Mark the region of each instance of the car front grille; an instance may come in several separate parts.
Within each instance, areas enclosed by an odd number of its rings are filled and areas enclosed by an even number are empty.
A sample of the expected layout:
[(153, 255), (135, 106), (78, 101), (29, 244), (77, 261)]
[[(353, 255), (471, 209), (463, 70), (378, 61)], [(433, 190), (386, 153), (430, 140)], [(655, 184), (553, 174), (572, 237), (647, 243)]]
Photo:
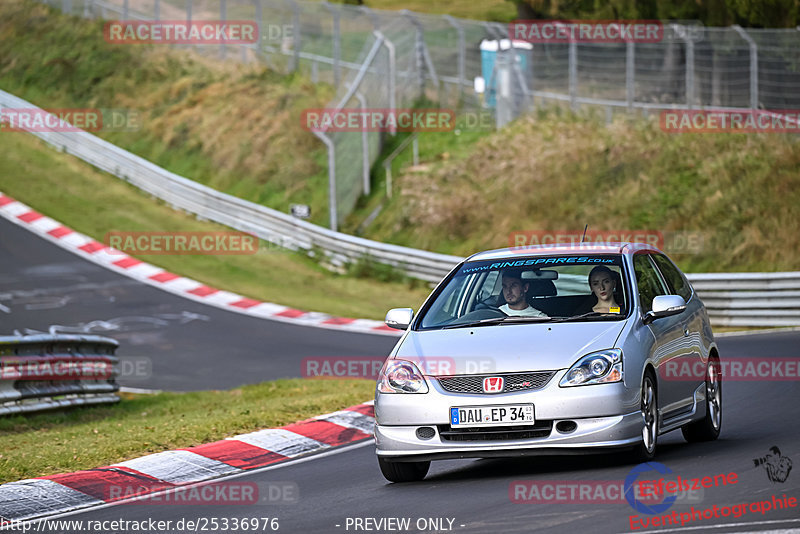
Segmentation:
[(483, 379), (489, 377), (495, 377), (499, 376), (504, 378), (504, 386), (503, 393), (540, 389), (546, 385), (555, 373), (554, 371), (542, 371), (540, 372), (504, 374), (496, 374), (443, 377), (438, 378), (439, 383), (445, 391), (452, 393), (487, 394), (483, 390)]
[(534, 425), (463, 428), (452, 429), (451, 425), (438, 425), (439, 434), (442, 441), (491, 441), (528, 439), (548, 437), (552, 430), (553, 421), (537, 421)]

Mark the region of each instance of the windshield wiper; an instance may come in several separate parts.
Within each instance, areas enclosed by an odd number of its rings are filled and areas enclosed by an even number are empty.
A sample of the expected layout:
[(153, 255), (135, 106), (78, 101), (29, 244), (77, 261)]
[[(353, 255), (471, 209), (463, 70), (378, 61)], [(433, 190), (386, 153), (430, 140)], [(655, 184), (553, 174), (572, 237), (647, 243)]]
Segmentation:
[(495, 317), (472, 322), (459, 323), (443, 326), (442, 329), (448, 329), (468, 327), (486, 326), (495, 324), (510, 323), (546, 322), (552, 320), (552, 317), (530, 316), (506, 316), (504, 317)]
[(585, 318), (601, 318), (601, 317), (605, 319), (610, 318), (615, 319), (625, 317), (621, 314), (608, 312), (597, 312), (594, 311), (571, 316), (555, 318), (553, 322), (564, 322), (582, 319)]

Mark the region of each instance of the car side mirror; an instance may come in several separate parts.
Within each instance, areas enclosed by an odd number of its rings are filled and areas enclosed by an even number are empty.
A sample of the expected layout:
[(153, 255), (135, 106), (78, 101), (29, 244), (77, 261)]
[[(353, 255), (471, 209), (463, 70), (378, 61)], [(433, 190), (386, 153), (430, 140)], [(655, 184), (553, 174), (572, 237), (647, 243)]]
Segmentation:
[(412, 321), (414, 312), (412, 308), (395, 308), (388, 311), (385, 318), (385, 323), (388, 327), (401, 330), (406, 330)]
[(681, 313), (686, 309), (686, 303), (682, 296), (676, 295), (662, 295), (654, 297), (652, 304), (652, 310), (647, 313), (644, 318), (645, 325), (656, 319), (674, 315)]

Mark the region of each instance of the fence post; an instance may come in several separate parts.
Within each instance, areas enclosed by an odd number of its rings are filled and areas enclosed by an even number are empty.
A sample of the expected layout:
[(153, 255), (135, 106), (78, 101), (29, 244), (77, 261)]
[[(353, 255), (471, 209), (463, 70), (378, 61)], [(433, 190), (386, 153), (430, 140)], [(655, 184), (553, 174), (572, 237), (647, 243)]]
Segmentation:
[[(220, 20), (224, 23), (227, 18), (227, 0), (220, 0)], [(220, 44), (220, 59), (224, 59), (226, 55), (226, 45), (224, 42)]]
[(571, 39), (569, 45), (569, 63), (568, 67), (569, 77), (569, 94), (570, 106), (574, 111), (577, 107), (577, 100), (576, 102), (577, 94), (577, 44), (574, 39)]
[(381, 26), (379, 17), (367, 6), (363, 5), (357, 8), (364, 13), (371, 21), (375, 30), (380, 30), (380, 26)]
[(84, 4), (83, 17), (88, 19), (90, 16), (90, 4), (91, 0), (84, 0)]
[(676, 34), (682, 35), (686, 48), (685, 75), (685, 95), (687, 108), (691, 110), (694, 106), (694, 47), (694, 42), (690, 34), (684, 26), (681, 30), (677, 30), (677, 25), (673, 25), (673, 29)]
[(160, 19), (160, 0), (154, 0), (154, 20), (159, 21)]
[[(363, 191), (364, 195), (369, 195), (371, 191), (370, 177), (369, 148), (368, 133), (365, 127), (361, 129), (362, 143), (362, 169)], [(366, 100), (364, 96), (361, 92), (357, 91), (353, 94), (358, 100), (362, 111), (367, 109), (367, 105)]]
[(263, 10), (261, 0), (253, 0), (255, 6), (256, 14), (256, 21), (258, 32), (258, 40), (256, 44), (255, 52), (257, 57), (262, 54), (262, 44), (264, 40), (264, 36), (263, 34), (264, 30), (263, 25)]
[(750, 35), (739, 25), (733, 25), (732, 28), (749, 44), (750, 60), (750, 107), (754, 110), (758, 108), (758, 52), (757, 45)]
[(407, 9), (401, 10), (401, 14), (409, 20), (415, 29), (415, 48), (414, 52), (415, 66), (417, 73), (417, 84), (420, 98), (424, 95), (425, 76), (424, 71), (425, 67), (424, 50), (424, 40), (421, 25), (416, 17)]
[(70, 0), (62, 0), (62, 11), (67, 14), (71, 14), (72, 8), (72, 1)]
[(326, 0), (321, 3), (331, 14), (333, 18), (333, 63), (334, 85), (338, 88), (340, 84), (341, 74), (341, 68), (340, 64), (341, 58), (341, 44), (340, 21), (340, 14), (339, 10), (335, 8)]
[(292, 17), (293, 31), (293, 56), (292, 63), (290, 67), (290, 72), (294, 72), (299, 69), (301, 42), (299, 14), (299, 5), (293, 0), (285, 0), (291, 7), (293, 13)]
[[(389, 70), (387, 84), (388, 84), (389, 106), (390, 110), (395, 110), (397, 105), (396, 92), (396, 51), (394, 45), (391, 41), (376, 30), (375, 33), (383, 37), (382, 41), (383, 45), (387, 48), (389, 56)], [(393, 123), (390, 128), (390, 133), (392, 136), (396, 135), (396, 129)]]
[(123, 3), (123, 19), (125, 20), (129, 20), (129, 0), (124, 0)]
[(466, 82), (465, 77), (465, 39), (463, 26), (457, 22), (455, 18), (449, 15), (444, 15), (443, 18), (452, 26), (456, 29), (458, 37), (458, 72), (459, 88), (458, 93), (459, 97), (459, 101), (463, 99), (464, 86)]
[(186, 16), (187, 24), (191, 22), (192, 20), (192, 4), (193, 0), (186, 0)]
[(626, 99), (628, 110), (628, 112), (632, 112), (635, 95), (635, 46), (633, 41), (628, 41), (626, 44)]
[(329, 222), (331, 230), (336, 231), (338, 226), (337, 213), (336, 186), (335, 153), (335, 146), (333, 142), (325, 133), (312, 130), (311, 132), (326, 144), (328, 152), (329, 195)]

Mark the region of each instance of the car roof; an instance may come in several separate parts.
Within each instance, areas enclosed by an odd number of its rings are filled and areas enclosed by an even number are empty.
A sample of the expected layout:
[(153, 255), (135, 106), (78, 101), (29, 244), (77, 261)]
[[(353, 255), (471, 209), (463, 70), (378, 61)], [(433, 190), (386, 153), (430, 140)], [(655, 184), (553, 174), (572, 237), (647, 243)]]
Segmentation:
[(618, 242), (588, 242), (584, 243), (567, 243), (511, 247), (480, 252), (468, 257), (465, 261), (476, 261), (500, 259), (512, 257), (526, 256), (549, 255), (557, 254), (562, 255), (609, 254), (631, 254), (640, 250), (645, 250), (657, 252), (662, 252), (655, 247), (646, 243)]

